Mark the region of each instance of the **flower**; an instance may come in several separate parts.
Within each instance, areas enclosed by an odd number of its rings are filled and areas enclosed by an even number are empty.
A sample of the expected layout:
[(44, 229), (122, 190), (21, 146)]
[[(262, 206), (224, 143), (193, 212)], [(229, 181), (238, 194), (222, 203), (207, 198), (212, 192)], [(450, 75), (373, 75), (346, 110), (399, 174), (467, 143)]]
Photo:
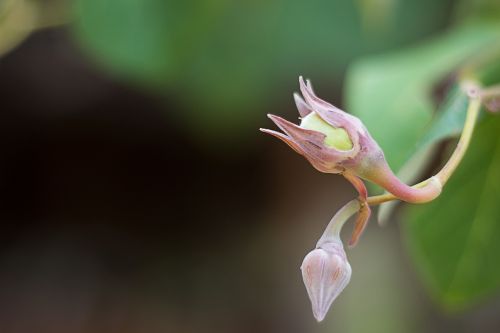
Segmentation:
[[(437, 197), (441, 192), (442, 185), (437, 177), (432, 177), (423, 188), (413, 188), (401, 182), (394, 174), (387, 163), (383, 152), (361, 121), (357, 117), (350, 115), (317, 97), (314, 93), (310, 82), (305, 83), (302, 77), (299, 77), (300, 87), (304, 100), (298, 94), (294, 95), (298, 110), (301, 116), (301, 124), (297, 125), (275, 115), (267, 115), (284, 133), (266, 129), (259, 129), (264, 132), (273, 135), (286, 143), (297, 152), (302, 155), (320, 172), (342, 174), (350, 181), (357, 183), (356, 177), (368, 180), (380, 186), (401, 200), (414, 203), (421, 203), (430, 201)], [(367, 196), (359, 194), (362, 200)], [(388, 124), (391, 119), (387, 119)]]
[(373, 140), (363, 124), (358, 118), (350, 115), (317, 97), (313, 91), (310, 82), (305, 83), (302, 77), (299, 77), (300, 87), (304, 100), (297, 94), (293, 95), (301, 118), (301, 125), (294, 124), (280, 117), (273, 115), (267, 115), (285, 134), (267, 129), (261, 129), (261, 131), (273, 135), (286, 143), (297, 152), (302, 155), (318, 170), (325, 173), (343, 173), (347, 170), (363, 168), (366, 164), (366, 158), (377, 159), (383, 158), (383, 154), (377, 143)]
[(323, 243), (306, 255), (301, 266), (301, 269), (304, 283), (311, 302), (313, 314), (317, 321), (320, 322), (324, 319), (332, 303), (348, 284), (351, 276), (352, 271), (341, 242), (336, 242)]

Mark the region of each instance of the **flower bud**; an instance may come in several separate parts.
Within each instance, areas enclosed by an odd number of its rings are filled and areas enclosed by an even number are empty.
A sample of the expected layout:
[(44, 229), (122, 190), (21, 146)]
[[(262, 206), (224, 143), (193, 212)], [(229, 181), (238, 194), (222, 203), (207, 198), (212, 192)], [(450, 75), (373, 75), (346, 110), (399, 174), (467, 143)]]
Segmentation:
[(313, 314), (318, 322), (322, 321), (326, 315), (332, 303), (348, 284), (351, 276), (351, 267), (347, 260), (340, 238), (338, 242), (323, 243), (317, 248), (311, 251), (304, 259), (301, 268), (304, 283), (311, 301)]
[(322, 100), (315, 95), (309, 80), (306, 84), (300, 76), (300, 88), (304, 99), (295, 93), (294, 97), (297, 107), (302, 119), (300, 125), (294, 124), (280, 117), (273, 115), (268, 116), (285, 134), (266, 129), (260, 129), (282, 140), (304, 157), (319, 171), (327, 173), (342, 173), (346, 170), (356, 169), (361, 165), (366, 165), (365, 161), (368, 155), (374, 155), (376, 160), (382, 154), (380, 149), (359, 119), (345, 112)]
[(301, 124), (297, 125), (275, 115), (267, 115), (284, 133), (264, 129), (260, 131), (273, 135), (286, 143), (297, 152), (302, 155), (318, 170), (325, 173), (348, 174), (373, 182), (405, 202), (421, 203), (431, 201), (440, 194), (442, 186), (438, 179), (431, 179), (425, 187), (415, 189), (401, 182), (394, 174), (387, 163), (382, 150), (359, 119), (345, 112), (322, 100), (315, 95), (309, 80), (306, 84), (300, 76), (300, 87), (304, 100), (299, 95), (294, 95), (298, 110), (302, 118)]

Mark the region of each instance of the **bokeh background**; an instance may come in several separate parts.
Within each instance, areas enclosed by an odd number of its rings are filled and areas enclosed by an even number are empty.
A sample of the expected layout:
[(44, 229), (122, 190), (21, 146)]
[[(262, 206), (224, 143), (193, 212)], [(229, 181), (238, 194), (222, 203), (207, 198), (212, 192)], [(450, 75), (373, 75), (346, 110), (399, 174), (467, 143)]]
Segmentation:
[(327, 332), (500, 332), (500, 301), (493, 298), (463, 312), (448, 313), (432, 301), (418, 277), (401, 240), (398, 215), (387, 227), (379, 228), (373, 220), (357, 247), (347, 252), (354, 272), (350, 284), (334, 305), (324, 323), (315, 323), (299, 271), (302, 258), (313, 247), (333, 213), (356, 194), (342, 178), (320, 174), (282, 143), (259, 132), (257, 128), (272, 126), (265, 114), (272, 112), (294, 120), (297, 116), (292, 96), (299, 74), (311, 78), (319, 95), (341, 107), (346, 67), (360, 57), (392, 51), (422, 42), (446, 30), (474, 1), (436, 0), (271, 0), (267, 1), (81, 0), (1, 0), (0, 5), (0, 240), (0, 333), (56, 333)]

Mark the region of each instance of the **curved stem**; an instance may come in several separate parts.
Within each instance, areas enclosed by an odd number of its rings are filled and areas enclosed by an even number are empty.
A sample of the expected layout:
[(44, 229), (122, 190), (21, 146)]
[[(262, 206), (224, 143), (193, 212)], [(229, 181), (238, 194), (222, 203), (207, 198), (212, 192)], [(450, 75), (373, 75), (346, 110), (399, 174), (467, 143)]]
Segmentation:
[[(370, 180), (383, 188), (388, 192), (387, 196), (396, 199), (411, 203), (425, 203), (434, 200), (441, 192), (442, 188), (442, 184), (436, 177), (432, 177), (420, 186), (410, 186), (404, 183), (396, 176), (384, 161), (384, 164), (377, 169), (377, 176), (370, 179)], [(372, 204), (372, 198), (367, 198), (367, 203)]]
[[(466, 119), (462, 133), (457, 145), (453, 153), (448, 161), (442, 169), (434, 176), (412, 187), (415, 189), (427, 189), (434, 182), (439, 182), (443, 187), (445, 184), (456, 169), (461, 161), (469, 145), (478, 116), (480, 109), (481, 101), (478, 95), (479, 94), (479, 90), (476, 85), (470, 87), (468, 91), (469, 95), (469, 102)], [(375, 205), (394, 200), (401, 199), (390, 193), (381, 195), (369, 197), (368, 196), (367, 201), (369, 205)]]
[(340, 232), (345, 222), (353, 215), (360, 210), (361, 205), (358, 199), (353, 199), (346, 204), (336, 213), (327, 226), (323, 234), (317, 243), (317, 247), (319, 247), (323, 244), (332, 242), (333, 241), (338, 241), (340, 238)]
[(481, 102), (479, 98), (474, 98), (470, 100), (466, 119), (464, 127), (462, 134), (453, 154), (445, 165), (436, 176), (440, 180), (442, 184), (445, 184), (459, 165), (465, 154), (470, 143), (475, 125), (478, 117)]
[(386, 174), (378, 183), (383, 186), (392, 193), (388, 193), (376, 196), (366, 197), (367, 193), (363, 183), (359, 178), (349, 174), (343, 174), (355, 187), (358, 191), (359, 197), (350, 201), (339, 210), (330, 221), (323, 234), (317, 243), (317, 247), (327, 243), (339, 241), (340, 237), (340, 232), (346, 221), (356, 213), (360, 213), (349, 245), (353, 246), (356, 242), (365, 226), (370, 214), (369, 206), (379, 204), (398, 199), (418, 203), (430, 201), (439, 195), (441, 188), (446, 183), (458, 166), (463, 158), (471, 140), (474, 128), (476, 124), (481, 105), (480, 92), (476, 85), (471, 85), (468, 90), (469, 98), (469, 103), (466, 118), (461, 136), (453, 153), (443, 168), (434, 176), (411, 187), (401, 182), (392, 172), (389, 167), (381, 173)]

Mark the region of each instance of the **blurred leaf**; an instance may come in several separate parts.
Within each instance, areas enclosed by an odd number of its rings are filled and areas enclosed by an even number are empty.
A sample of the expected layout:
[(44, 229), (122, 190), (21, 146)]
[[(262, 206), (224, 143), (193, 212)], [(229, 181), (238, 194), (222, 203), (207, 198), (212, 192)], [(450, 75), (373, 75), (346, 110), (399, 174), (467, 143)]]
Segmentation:
[(355, 0), (355, 2), (358, 6), (360, 12), (362, 24), (365, 31), (373, 34), (380, 33), (389, 28), (389, 23), (394, 20), (394, 14), (396, 10), (398, 4), (398, 0)]
[(391, 54), (372, 57), (358, 62), (350, 68), (347, 78), (346, 98), (349, 110), (361, 118), (383, 149), (390, 164), (393, 169), (399, 170), (407, 159), (414, 153), (416, 148), (415, 144), (424, 133), (431, 119), (434, 108), (431, 97), (433, 86), (470, 56), (492, 45), (500, 40), (500, 25), (488, 24), (477, 24), (464, 26), (450, 31), (445, 35), (422, 45)]
[[(197, 132), (211, 131), (210, 135), (241, 132), (242, 125), (254, 128), (258, 125), (250, 123), (273, 109), (277, 112), (291, 111), (293, 103), (290, 92), (300, 73), (316, 81), (327, 79), (334, 82), (340, 78), (344, 66), (355, 56), (368, 51), (384, 50), (421, 37), (441, 27), (449, 8), (445, 3), (432, 0), (412, 0), (399, 3), (395, 8), (385, 30), (379, 34), (370, 34), (362, 29), (359, 8), (350, 0), (325, 0), (310, 2), (299, 0), (240, 1), (212, 0), (177, 1), (172, 0), (76, 0), (74, 32), (84, 47), (104, 66), (119, 77), (138, 82), (163, 93), (168, 92), (184, 106), (178, 116), (187, 118), (189, 125), (197, 124)], [(289, 104), (282, 107), (284, 98), (288, 98)], [(283, 89), (275, 89), (281, 82)]]
[(481, 53), (478, 57), (479, 59), (475, 58), (474, 61), (470, 62), (464, 71), (464, 76), (469, 76), (481, 83), (485, 87), (498, 84), (500, 80), (500, 43), (499, 43)]
[(404, 224), (406, 237), (412, 254), (426, 282), (438, 300), (448, 308), (453, 310), (462, 308), (500, 288), (500, 241), (500, 224), (498, 220), (500, 209), (498, 202), (500, 195), (500, 148), (500, 117), (487, 116), (477, 129), (472, 144), (456, 174), (451, 178), (440, 197), (431, 203), (419, 207), (415, 206), (411, 208), (408, 222)]

